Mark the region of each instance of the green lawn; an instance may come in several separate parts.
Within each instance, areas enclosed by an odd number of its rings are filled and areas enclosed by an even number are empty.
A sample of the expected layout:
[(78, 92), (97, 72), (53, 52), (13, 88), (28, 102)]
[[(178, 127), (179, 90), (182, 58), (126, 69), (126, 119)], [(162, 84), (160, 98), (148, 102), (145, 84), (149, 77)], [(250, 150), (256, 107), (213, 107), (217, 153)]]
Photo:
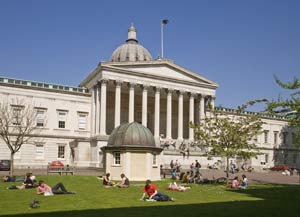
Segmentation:
[[(156, 182), (160, 192), (164, 192), (177, 199), (175, 202), (146, 202), (138, 200), (142, 194), (142, 186), (132, 186), (128, 189), (110, 188), (103, 188), (100, 180), (95, 177), (75, 176), (46, 176), (37, 178), (42, 179), (52, 186), (58, 182), (63, 182), (69, 191), (77, 191), (76, 195), (57, 195), (47, 197), (35, 194), (35, 189), (17, 190), (9, 190), (5, 189), (12, 183), (0, 183), (0, 216), (35, 216), (39, 217), (52, 216), (56, 217), (77, 216), (83, 217), (88, 216), (98, 216), (103, 217), (107, 216), (118, 217), (128, 216), (133, 217), (146, 216), (185, 217), (217, 217), (221, 216), (232, 217), (252, 217), (299, 216), (300, 212), (300, 186), (278, 185), (251, 185), (249, 189), (236, 191), (229, 190), (221, 185), (192, 185), (192, 189), (186, 192), (173, 192), (166, 190), (169, 181)], [(41, 208), (36, 209), (29, 209), (29, 203), (34, 199), (39, 199)]]

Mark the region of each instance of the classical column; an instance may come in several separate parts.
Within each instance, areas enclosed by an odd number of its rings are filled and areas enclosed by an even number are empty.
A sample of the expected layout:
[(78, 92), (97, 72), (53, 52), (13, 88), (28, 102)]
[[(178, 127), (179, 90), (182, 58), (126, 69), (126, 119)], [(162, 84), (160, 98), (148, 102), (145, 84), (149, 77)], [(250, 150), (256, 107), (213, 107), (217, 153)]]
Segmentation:
[(115, 90), (115, 124), (115, 128), (120, 125), (120, 116), (121, 112), (120, 114), (121, 108), (121, 88), (122, 82), (120, 81), (116, 81), (115, 84), (116, 85)]
[(128, 121), (129, 123), (134, 122), (134, 91), (135, 85), (134, 83), (130, 83), (129, 86), (129, 108)]
[(95, 87), (96, 95), (96, 106), (95, 113), (96, 111), (95, 117), (96, 121), (95, 119), (95, 131), (96, 129), (95, 133), (97, 134), (99, 133), (100, 119), (100, 85), (102, 84), (98, 83)]
[(166, 139), (172, 139), (172, 96), (173, 90), (169, 89), (167, 91), (167, 106), (166, 123)]
[(147, 104), (148, 86), (144, 85), (142, 87), (142, 125), (146, 127), (147, 127)]
[(205, 118), (205, 95), (203, 94), (202, 93), (200, 97), (199, 110), (199, 122)]
[(177, 140), (182, 140), (183, 138), (183, 93), (184, 93), (183, 91), (179, 91), (178, 102), (178, 136)]
[(160, 130), (160, 88), (157, 88), (156, 86), (155, 91), (155, 119), (154, 132), (154, 136), (155, 138), (159, 138), (160, 134), (159, 136)]
[(92, 101), (91, 116), (91, 126), (90, 124), (91, 128), (91, 134), (93, 135), (95, 134), (95, 130), (96, 124), (95, 125), (96, 119), (96, 91), (95, 87), (93, 87), (91, 93), (92, 91)]
[(215, 96), (211, 96), (210, 100), (211, 110), (214, 110), (215, 106)]
[(101, 109), (100, 116), (100, 135), (106, 135), (106, 104), (107, 86), (108, 80), (101, 80), (101, 100), (100, 111)]
[[(189, 101), (189, 122), (195, 123), (194, 122), (194, 93), (190, 93), (189, 98), (190, 96)], [(189, 140), (194, 140), (194, 129), (189, 127)]]

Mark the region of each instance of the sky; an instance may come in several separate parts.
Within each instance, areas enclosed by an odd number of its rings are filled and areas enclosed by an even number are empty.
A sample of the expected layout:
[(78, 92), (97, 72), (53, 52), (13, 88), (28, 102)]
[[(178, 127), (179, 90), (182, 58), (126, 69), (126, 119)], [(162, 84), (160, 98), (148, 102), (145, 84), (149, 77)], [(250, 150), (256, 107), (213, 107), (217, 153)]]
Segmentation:
[(140, 43), (147, 48), (154, 58), (159, 57), (161, 50), (160, 23), (163, 18), (171, 21), (164, 27), (164, 57), (172, 60), (177, 64), (218, 83), (219, 87), (216, 93), (216, 105), (234, 108), (252, 99), (276, 99), (279, 95), (287, 97), (288, 92), (281, 89), (274, 81), (274, 74), (285, 82), (292, 80), (295, 76), (300, 78), (300, 1), (294, 0), (146, 0), (0, 0), (0, 77), (5, 77), (67, 85), (76, 86), (94, 70), (100, 61), (108, 61), (113, 51), (127, 39), (127, 31), (132, 21), (137, 29), (137, 37)]

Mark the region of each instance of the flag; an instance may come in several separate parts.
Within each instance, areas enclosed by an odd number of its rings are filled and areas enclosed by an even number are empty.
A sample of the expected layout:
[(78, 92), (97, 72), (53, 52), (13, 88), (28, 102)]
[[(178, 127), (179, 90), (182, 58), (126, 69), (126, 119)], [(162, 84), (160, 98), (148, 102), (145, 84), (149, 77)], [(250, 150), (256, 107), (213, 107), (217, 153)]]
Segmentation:
[(162, 25), (167, 25), (169, 22), (169, 20), (165, 19), (163, 20), (162, 21)]

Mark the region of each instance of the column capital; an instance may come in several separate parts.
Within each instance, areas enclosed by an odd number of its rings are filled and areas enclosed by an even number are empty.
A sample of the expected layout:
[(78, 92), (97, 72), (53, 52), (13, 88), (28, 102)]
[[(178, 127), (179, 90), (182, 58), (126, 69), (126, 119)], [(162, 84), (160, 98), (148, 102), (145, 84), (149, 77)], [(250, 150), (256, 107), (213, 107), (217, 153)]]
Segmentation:
[(160, 87), (154, 87), (154, 90), (156, 93), (161, 91), (162, 88)]
[(142, 90), (146, 90), (147, 91), (149, 89), (150, 85), (148, 84), (141, 84), (141, 86)]
[(183, 90), (179, 90), (176, 92), (180, 95), (182, 95), (186, 93), (187, 92)]
[(206, 98), (208, 96), (205, 94), (201, 93), (200, 96), (200, 98)]
[(116, 86), (121, 86), (123, 83), (123, 81), (121, 80), (115, 80), (114, 83)]
[(128, 82), (128, 87), (131, 88), (135, 88), (137, 84), (135, 83), (130, 82), (129, 84)]
[(166, 91), (167, 94), (170, 95), (168, 94), (172, 94), (176, 91), (172, 88), (167, 88)]
[(197, 96), (197, 93), (193, 92), (189, 92), (188, 95), (190, 97), (196, 98), (194, 97)]
[(107, 79), (101, 79), (99, 83), (103, 84), (107, 84), (109, 80)]

